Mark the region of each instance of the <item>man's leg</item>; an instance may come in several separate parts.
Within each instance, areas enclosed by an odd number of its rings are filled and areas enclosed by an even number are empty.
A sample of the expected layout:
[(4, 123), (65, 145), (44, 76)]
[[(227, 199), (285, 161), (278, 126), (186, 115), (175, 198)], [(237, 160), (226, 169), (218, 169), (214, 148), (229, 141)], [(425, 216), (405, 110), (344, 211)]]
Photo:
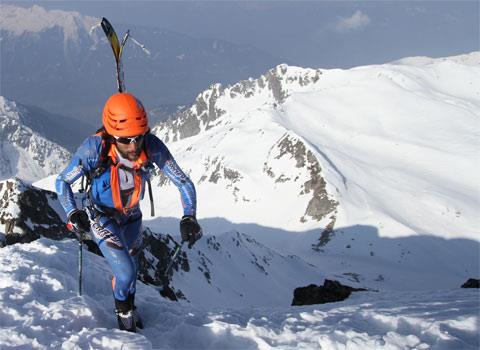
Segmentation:
[(130, 293), (135, 290), (135, 284), (137, 271), (137, 267), (128, 250), (128, 246), (124, 238), (124, 231), (129, 225), (123, 226), (119, 225), (115, 220), (105, 216), (99, 216), (91, 223), (92, 230), (95, 241), (105, 257), (113, 272), (112, 287), (115, 300), (115, 306), (120, 329), (131, 331), (135, 332), (135, 324), (133, 321), (133, 298)]
[[(123, 233), (123, 237), (126, 243), (127, 248), (130, 255), (133, 263), (135, 267), (135, 276), (137, 276), (138, 268), (138, 257), (143, 245), (143, 230), (141, 216), (127, 224)], [(134, 314), (134, 319), (137, 327), (143, 330), (143, 322), (139, 314), (135, 305), (136, 279), (135, 277), (130, 288), (129, 293), (129, 299), (131, 299), (131, 304), (133, 308)]]
[(126, 300), (128, 296), (132, 283), (136, 277), (136, 266), (130, 255), (125, 241), (122, 234), (126, 227), (118, 225), (116, 221), (105, 216), (100, 216), (93, 221), (91, 226), (94, 238), (97, 244), (110, 266), (114, 275), (113, 289), (115, 298), (119, 300)]

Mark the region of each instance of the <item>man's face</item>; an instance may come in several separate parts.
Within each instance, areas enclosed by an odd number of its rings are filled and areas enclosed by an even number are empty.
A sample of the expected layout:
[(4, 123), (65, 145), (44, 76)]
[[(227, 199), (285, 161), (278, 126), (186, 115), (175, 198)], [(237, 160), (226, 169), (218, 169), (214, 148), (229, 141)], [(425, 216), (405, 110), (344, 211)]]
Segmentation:
[(140, 155), (142, 149), (143, 141), (144, 140), (143, 135), (137, 136), (116, 138), (116, 145), (117, 149), (122, 157), (127, 159), (131, 161), (136, 161)]

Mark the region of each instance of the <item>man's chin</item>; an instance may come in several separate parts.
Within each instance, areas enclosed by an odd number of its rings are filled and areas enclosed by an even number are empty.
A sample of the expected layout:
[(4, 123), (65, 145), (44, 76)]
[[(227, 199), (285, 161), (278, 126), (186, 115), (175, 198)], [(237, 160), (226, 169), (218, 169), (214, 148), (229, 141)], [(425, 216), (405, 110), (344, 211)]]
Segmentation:
[(127, 159), (131, 161), (135, 161), (138, 159), (139, 155), (136, 153), (128, 153), (127, 155)]
[(139, 157), (139, 153), (137, 152), (122, 152), (119, 150), (120, 155), (124, 158), (130, 161), (136, 161)]

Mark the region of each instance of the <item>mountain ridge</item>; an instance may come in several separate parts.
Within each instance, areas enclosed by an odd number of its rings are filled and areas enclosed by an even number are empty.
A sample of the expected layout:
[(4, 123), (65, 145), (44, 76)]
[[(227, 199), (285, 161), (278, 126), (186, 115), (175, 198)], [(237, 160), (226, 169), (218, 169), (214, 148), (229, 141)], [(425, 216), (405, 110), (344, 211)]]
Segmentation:
[(42, 123), (36, 120), (27, 108), (13, 101), (0, 96), (0, 136), (2, 136), (0, 143), (0, 147), (2, 151), (0, 154), (0, 161), (3, 165), (0, 170), (0, 179), (5, 179), (17, 176), (28, 181), (35, 181), (46, 176), (60, 172), (67, 163), (70, 157), (70, 152), (61, 146), (43, 136), (40, 129), (40, 133), (32, 129), (29, 125), (44, 127)]

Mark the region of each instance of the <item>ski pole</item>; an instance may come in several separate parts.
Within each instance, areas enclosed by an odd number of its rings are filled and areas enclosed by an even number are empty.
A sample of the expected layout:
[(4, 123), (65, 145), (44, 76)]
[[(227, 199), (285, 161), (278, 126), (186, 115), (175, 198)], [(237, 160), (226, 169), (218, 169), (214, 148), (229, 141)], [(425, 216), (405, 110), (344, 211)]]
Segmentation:
[(78, 295), (81, 296), (82, 294), (82, 273), (83, 267), (82, 269), (83, 263), (83, 234), (82, 232), (79, 241), (79, 251), (78, 270)]
[(171, 259), (171, 260), (164, 273), (164, 276), (168, 276), (168, 273), (171, 268), (172, 267), (175, 260), (183, 245), (184, 242), (186, 242), (182, 240), (181, 244), (179, 246), (177, 243), (177, 246)]
[(82, 294), (82, 277), (83, 267), (82, 269), (83, 261), (83, 232), (77, 229), (71, 222), (67, 223), (67, 229), (72, 232), (74, 232), (77, 236), (79, 240), (79, 244), (78, 265), (78, 295), (81, 296)]

